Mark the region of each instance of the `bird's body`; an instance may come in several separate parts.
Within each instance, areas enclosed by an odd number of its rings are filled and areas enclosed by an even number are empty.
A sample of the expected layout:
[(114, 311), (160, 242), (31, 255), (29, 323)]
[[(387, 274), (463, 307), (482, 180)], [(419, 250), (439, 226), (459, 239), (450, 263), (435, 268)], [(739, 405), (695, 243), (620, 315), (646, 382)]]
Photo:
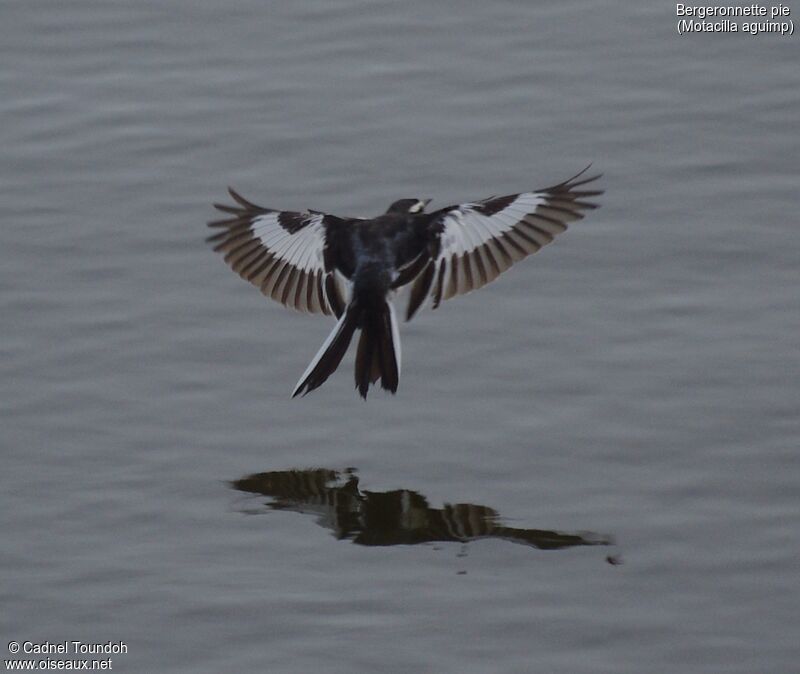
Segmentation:
[(261, 208), (228, 189), (237, 206), (214, 205), (231, 216), (208, 224), (223, 230), (210, 239), (237, 273), (277, 301), (301, 311), (335, 314), (338, 323), (300, 379), (292, 395), (303, 395), (323, 384), (340, 363), (356, 331), (360, 331), (355, 368), (356, 387), (365, 399), (370, 385), (380, 380), (383, 388), (395, 393), (400, 375), (400, 341), (391, 297), (396, 290), (411, 285), (406, 317), (408, 321), (428, 297), (435, 309), (442, 300), (472, 291), (499, 276), (515, 262), (540, 249), (566, 228), (566, 223), (584, 217), (581, 211), (597, 207), (583, 199), (603, 192), (578, 188), (600, 177), (578, 179), (581, 174), (550, 188), (443, 208), (428, 214), (423, 211), (429, 200), (405, 199), (393, 203), (386, 213), (371, 219), (341, 218), (314, 211), (299, 213)]

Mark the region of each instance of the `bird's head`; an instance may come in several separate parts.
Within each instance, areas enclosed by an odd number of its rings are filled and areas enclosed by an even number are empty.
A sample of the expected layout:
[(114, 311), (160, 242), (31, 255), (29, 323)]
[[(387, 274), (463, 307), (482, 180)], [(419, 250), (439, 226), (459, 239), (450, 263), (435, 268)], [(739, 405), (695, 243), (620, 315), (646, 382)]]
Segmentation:
[(426, 199), (408, 198), (396, 201), (388, 208), (387, 213), (408, 214), (415, 215), (423, 213), (425, 208), (432, 199)]

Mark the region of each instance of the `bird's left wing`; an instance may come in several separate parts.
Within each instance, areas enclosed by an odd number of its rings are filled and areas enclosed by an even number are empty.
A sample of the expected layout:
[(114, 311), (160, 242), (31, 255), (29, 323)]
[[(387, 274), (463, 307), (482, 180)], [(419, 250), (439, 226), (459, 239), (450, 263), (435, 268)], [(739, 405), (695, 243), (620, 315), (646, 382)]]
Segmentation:
[(347, 224), (348, 220), (317, 212), (293, 212), (273, 210), (254, 205), (229, 187), (229, 192), (236, 205), (214, 204), (216, 208), (230, 217), (208, 223), (209, 227), (223, 230), (206, 240), (215, 244), (214, 250), (224, 254), (226, 263), (244, 279), (259, 287), (262, 293), (289, 307), (302, 311), (341, 315), (345, 305), (341, 287), (337, 282), (335, 269), (326, 259), (327, 242), (333, 231)]
[(588, 167), (581, 173), (557, 185), (530, 192), (486, 199), (481, 201), (451, 206), (432, 213), (428, 229), (428, 247), (414, 263), (416, 277), (411, 290), (406, 317), (409, 321), (426, 299), (431, 298), (433, 308), (437, 308), (442, 300), (470, 292), (492, 281), (518, 261), (537, 251), (567, 229), (567, 223), (584, 217), (582, 211), (596, 208), (597, 204), (585, 200), (603, 193), (585, 186), (601, 176), (582, 178)]

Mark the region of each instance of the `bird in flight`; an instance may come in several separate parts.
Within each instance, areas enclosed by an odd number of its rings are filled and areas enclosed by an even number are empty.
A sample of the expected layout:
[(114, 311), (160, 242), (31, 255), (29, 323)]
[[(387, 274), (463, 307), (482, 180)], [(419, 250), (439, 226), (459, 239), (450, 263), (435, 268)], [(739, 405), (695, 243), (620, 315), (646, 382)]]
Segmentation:
[(394, 394), (398, 387), (401, 364), (400, 340), (392, 297), (399, 288), (411, 286), (405, 319), (409, 321), (428, 298), (434, 310), (442, 301), (482, 287), (522, 259), (542, 248), (567, 229), (567, 223), (583, 218), (583, 211), (598, 207), (591, 199), (603, 193), (592, 185), (601, 175), (585, 177), (588, 167), (575, 176), (552, 187), (450, 206), (428, 213), (424, 211), (431, 199), (402, 199), (393, 203), (384, 214), (369, 219), (334, 216), (317, 211), (297, 212), (273, 210), (256, 205), (229, 188), (234, 205), (213, 204), (228, 217), (207, 224), (220, 231), (208, 238), (232, 269), (271, 298), (299, 311), (337, 316), (337, 323), (299, 380), (291, 396), (304, 395), (322, 385), (339, 366), (356, 331), (360, 331), (355, 362), (355, 385), (363, 399), (371, 386), (379, 381), (382, 387)]

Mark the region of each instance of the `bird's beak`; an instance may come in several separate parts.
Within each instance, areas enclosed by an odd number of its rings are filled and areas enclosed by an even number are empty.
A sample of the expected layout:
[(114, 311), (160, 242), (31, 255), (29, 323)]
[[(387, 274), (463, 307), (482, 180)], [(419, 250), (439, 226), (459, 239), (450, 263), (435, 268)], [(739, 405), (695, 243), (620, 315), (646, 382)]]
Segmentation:
[(423, 204), (423, 209), (428, 206), (428, 205), (432, 200), (432, 198), (427, 198), (421, 200)]

